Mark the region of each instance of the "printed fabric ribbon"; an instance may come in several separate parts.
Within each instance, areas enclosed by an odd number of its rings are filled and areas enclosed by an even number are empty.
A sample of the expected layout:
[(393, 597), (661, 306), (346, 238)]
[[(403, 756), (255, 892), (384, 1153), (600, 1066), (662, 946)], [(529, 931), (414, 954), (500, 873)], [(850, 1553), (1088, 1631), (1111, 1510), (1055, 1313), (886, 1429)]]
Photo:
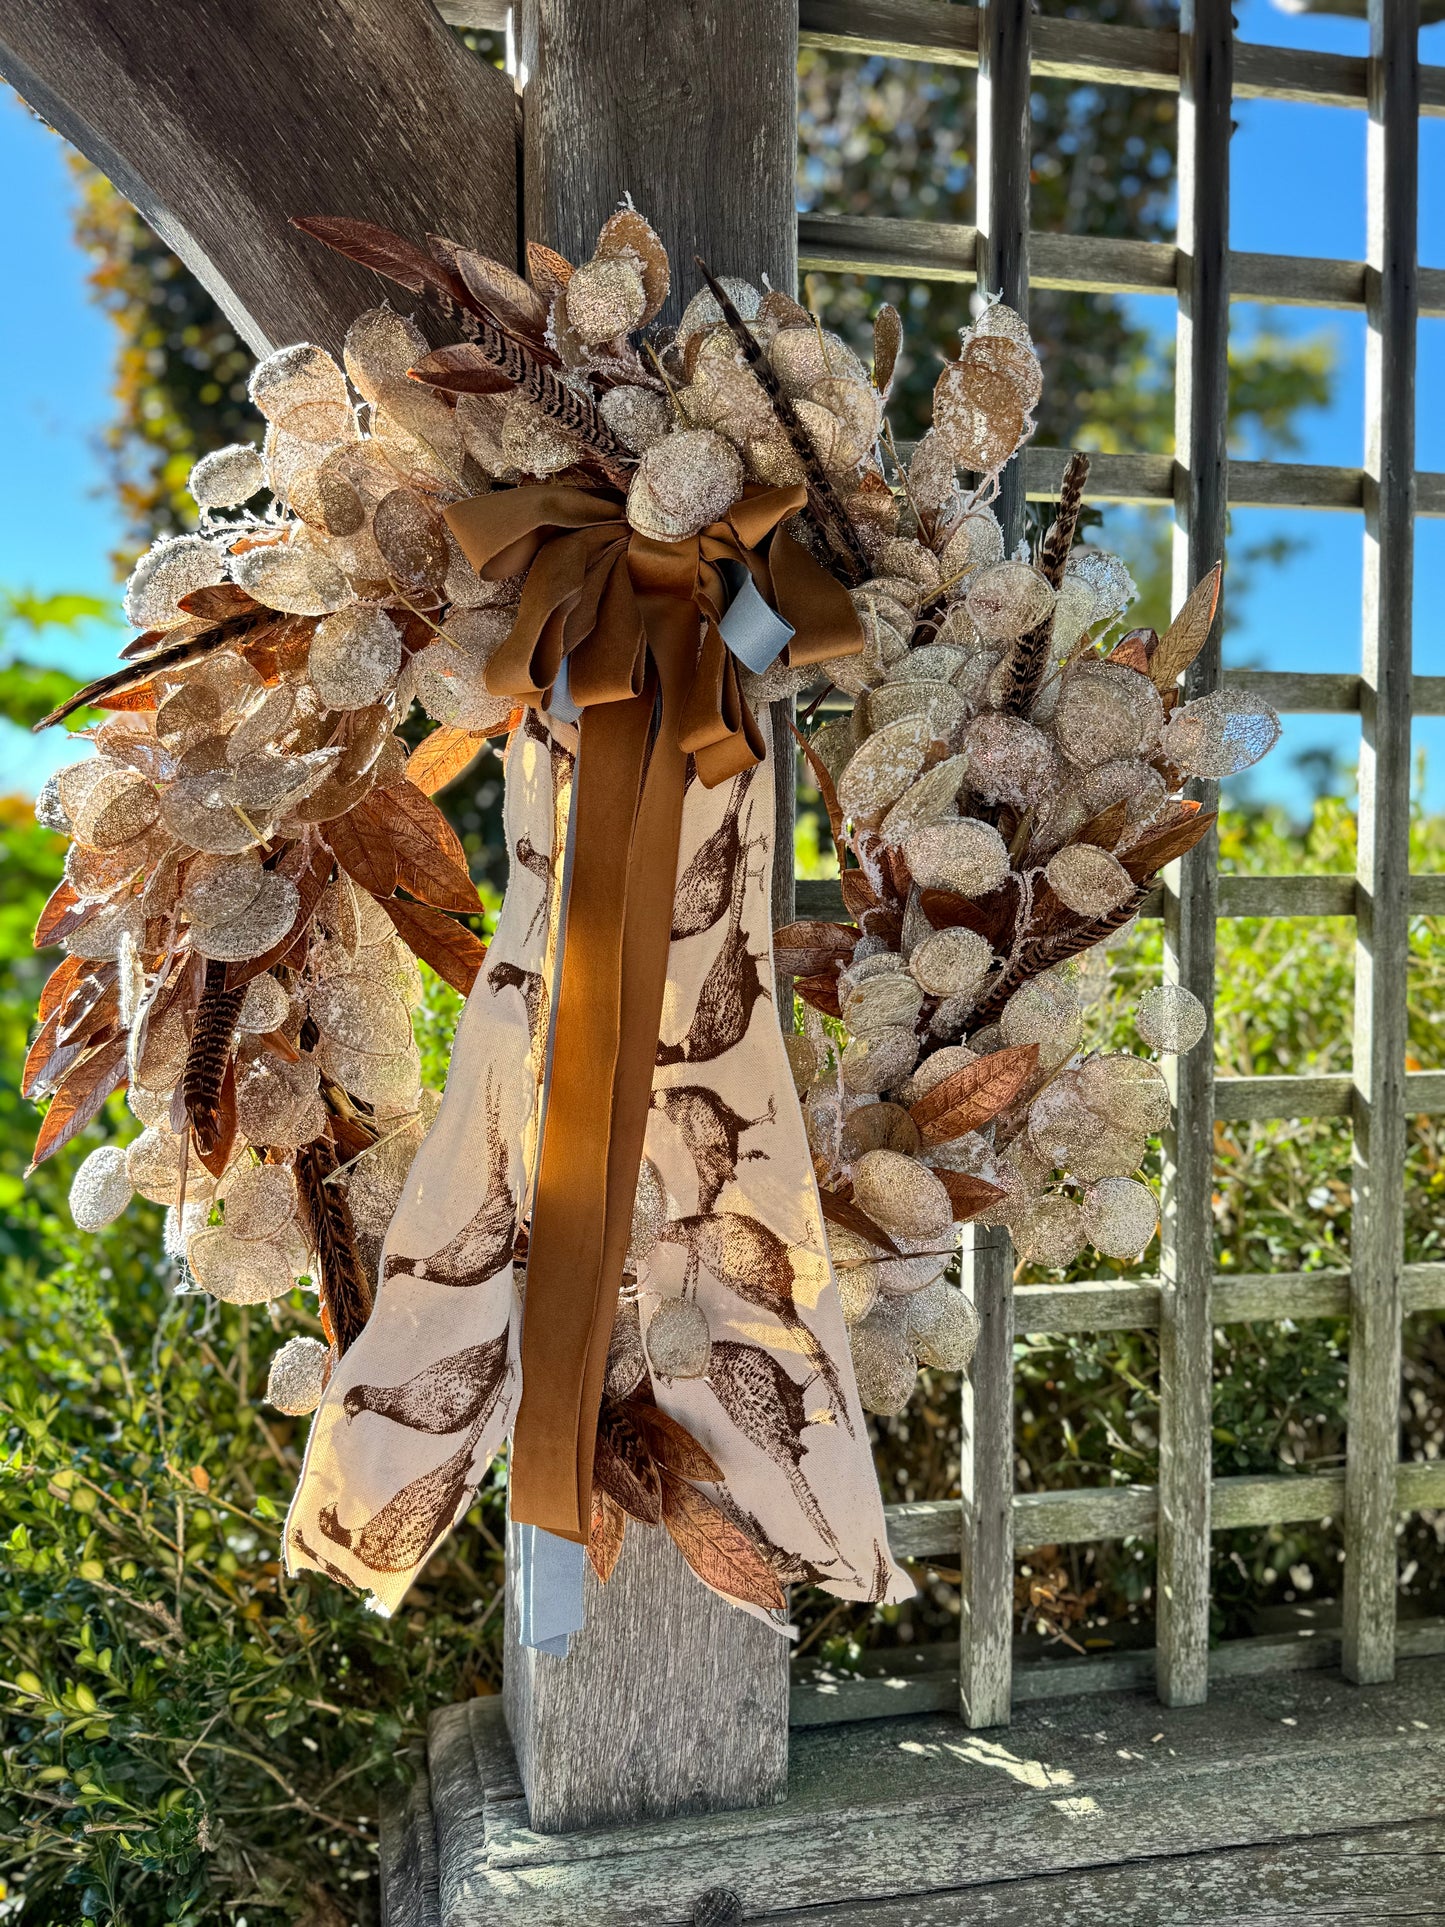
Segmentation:
[(618, 494), (546, 485), (497, 491), (451, 507), (446, 517), (471, 565), (488, 580), (527, 575), (513, 631), (487, 667), (487, 688), (546, 711), (562, 690), (581, 716), (546, 1097), (537, 1157), (520, 1358), (522, 1391), (513, 1431), (509, 1476), (512, 1517), (581, 1543), (589, 1533), (595, 1432), (647, 1125), (667, 975), (688, 756), (703, 787), (714, 788), (765, 760), (766, 740), (742, 695), (738, 666), (721, 632), (737, 566), (793, 632), (785, 653), (793, 665), (817, 662), (861, 649), (862, 635), (850, 597), (780, 525), (805, 503), (803, 489), (749, 489), (724, 519), (683, 540), (660, 542), (631, 529)]

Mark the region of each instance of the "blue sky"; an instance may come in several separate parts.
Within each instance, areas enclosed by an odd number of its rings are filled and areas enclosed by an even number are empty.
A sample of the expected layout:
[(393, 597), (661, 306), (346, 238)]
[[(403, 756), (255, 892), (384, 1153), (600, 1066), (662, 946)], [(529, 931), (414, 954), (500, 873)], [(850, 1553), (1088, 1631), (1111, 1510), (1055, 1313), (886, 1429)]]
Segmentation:
[[(85, 297), (85, 263), (70, 239), (70, 189), (63, 147), (0, 87), (0, 254), (10, 269), (0, 301), (0, 419), (6, 426), (8, 460), (0, 467), (0, 585), (116, 594), (107, 556), (120, 540), (119, 520), (106, 492), (98, 438), (108, 418), (112, 340), (108, 324)], [(1233, 147), (1232, 239), (1239, 249), (1360, 258), (1364, 249), (1364, 115), (1357, 111), (1242, 101)], [(1233, 542), (1245, 545), (1283, 534), (1301, 545), (1288, 564), (1257, 572), (1244, 622), (1230, 639), (1234, 658), (1275, 668), (1356, 669), (1363, 530), (1360, 516), (1248, 511), (1235, 514)], [(1362, 449), (1364, 325), (1360, 315), (1235, 306), (1235, 328), (1330, 334), (1338, 367), (1334, 404), (1302, 423), (1303, 444), (1291, 460), (1357, 464)], [(1236, 8), (1242, 39), (1363, 53), (1366, 29), (1355, 21), (1285, 15), (1268, 0), (1243, 0)], [(1306, 788), (1289, 759), (1302, 748), (1328, 742), (1353, 761), (1358, 728), (1350, 718), (1287, 718), (1284, 744), (1252, 777), (1256, 792), (1301, 805)], [(1445, 631), (1431, 587), (1445, 576), (1445, 522), (1422, 519), (1417, 531), (1416, 668), (1445, 674)], [(1421, 322), (1417, 464), (1423, 469), (1445, 470), (1445, 320)], [(1421, 128), (1421, 262), (1445, 266), (1445, 120), (1426, 120)], [(31, 789), (64, 751), (56, 738), (35, 741), (0, 723), (0, 790)], [(81, 637), (25, 651), (90, 676), (109, 666), (119, 637), (99, 624)], [(1445, 809), (1445, 718), (1416, 724), (1416, 743), (1429, 755), (1429, 801)], [(1173, 332), (1173, 303), (1149, 299), (1137, 311), (1164, 334)], [(1445, 64), (1444, 25), (1421, 34), (1422, 58)]]

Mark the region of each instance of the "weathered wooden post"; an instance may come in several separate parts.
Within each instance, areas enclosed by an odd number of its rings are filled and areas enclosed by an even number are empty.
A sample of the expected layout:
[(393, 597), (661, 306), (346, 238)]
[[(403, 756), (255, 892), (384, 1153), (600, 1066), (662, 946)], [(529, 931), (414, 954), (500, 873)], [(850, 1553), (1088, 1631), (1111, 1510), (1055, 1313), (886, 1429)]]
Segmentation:
[[(683, 289), (698, 285), (691, 259), (700, 254), (713, 270), (792, 289), (796, 268), (794, 199), (796, 11), (790, 0), (734, 0), (726, 7), (658, 7), (649, 0), (623, 0), (602, 10), (591, 0), (526, 0), (513, 21), (524, 110), (525, 232), (572, 258), (586, 258), (593, 236), (624, 193), (631, 194), (662, 236)], [(617, 1571), (605, 1590), (586, 1574), (586, 1624), (565, 1660), (518, 1646), (510, 1586), (505, 1670), (506, 1715), (535, 1830), (545, 1831), (776, 1801), (786, 1787), (788, 1654), (776, 1632), (700, 1587), (664, 1533), (630, 1533)], [(789, 892), (792, 878), (791, 834), (776, 840)], [(791, 817), (792, 758), (785, 756), (780, 797)], [(683, 300), (676, 285), (663, 319), (677, 320)]]

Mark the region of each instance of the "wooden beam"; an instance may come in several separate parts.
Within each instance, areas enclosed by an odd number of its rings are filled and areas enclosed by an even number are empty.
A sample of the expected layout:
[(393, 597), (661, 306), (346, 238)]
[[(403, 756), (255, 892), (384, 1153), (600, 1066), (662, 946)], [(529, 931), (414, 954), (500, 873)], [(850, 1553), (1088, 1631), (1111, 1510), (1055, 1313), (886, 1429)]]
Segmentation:
[(1364, 1684), (1393, 1674), (1397, 1583), (1393, 1478), (1399, 1447), (1405, 1153), (1410, 802), (1418, 155), (1418, 0), (1370, 0), (1369, 121), (1367, 156), (1368, 288), (1365, 429), (1366, 508), (1353, 1075), (1354, 1159), (1344, 1590), (1344, 1666), (1348, 1677)]
[(507, 78), (465, 51), (425, 0), (259, 0), (241, 7), (228, 0), (124, 0), (7, 0), (0, 17), (0, 70), (31, 105), (112, 181), (210, 292), (255, 354), (307, 337), (335, 351), (355, 313), (376, 304), (387, 286), (379, 277), (336, 258), (287, 225), (293, 214), (327, 213), (366, 217), (416, 237), (437, 230), (510, 261), (516, 248), (514, 102)]
[[(669, 250), (675, 279), (665, 316), (674, 320), (700, 280), (692, 258), (700, 253), (714, 270), (791, 290), (796, 275), (794, 210), (796, 14), (778, 0), (730, 0), (726, 6), (670, 7), (643, 0), (525, 0), (513, 20), (519, 79), (524, 80), (524, 170), (527, 233), (576, 261), (589, 257), (599, 228), (627, 192), (657, 228)], [(563, 1832), (599, 1819), (639, 1821), (678, 1811), (773, 1802), (786, 1786), (788, 1646), (774, 1629), (712, 1594), (685, 1569), (664, 1532), (633, 1529), (609, 1586), (588, 1585), (586, 1626), (565, 1662), (524, 1649), (509, 1635), (504, 1658), (507, 1713), (536, 1829)], [(789, 891), (792, 877), (790, 814), (778, 833)], [(781, 800), (791, 807), (791, 756), (780, 756)]]

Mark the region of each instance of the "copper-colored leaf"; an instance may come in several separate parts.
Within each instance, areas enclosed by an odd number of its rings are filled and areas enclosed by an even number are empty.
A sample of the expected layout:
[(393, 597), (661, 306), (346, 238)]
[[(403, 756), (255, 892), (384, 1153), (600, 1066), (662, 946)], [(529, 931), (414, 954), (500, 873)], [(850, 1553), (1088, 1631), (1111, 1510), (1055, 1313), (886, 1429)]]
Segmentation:
[(599, 1486), (594, 1483), (592, 1495), (592, 1510), (586, 1553), (600, 1583), (605, 1584), (614, 1572), (624, 1542), (626, 1515), (611, 1497)]
[(1112, 665), (1129, 667), (1147, 674), (1152, 653), (1157, 646), (1158, 638), (1153, 629), (1136, 629), (1121, 637), (1109, 653), (1108, 660)]
[(794, 990), (803, 1002), (825, 1014), (837, 1018), (841, 1017), (841, 1006), (836, 972), (830, 971), (809, 977), (794, 979)]
[(855, 926), (836, 922), (800, 920), (778, 929), (774, 934), (775, 959), (779, 967), (796, 976), (810, 977), (821, 974), (851, 956), (861, 934)]
[(415, 955), (427, 963), (449, 984), (464, 996), (469, 995), (486, 953), (486, 945), (463, 925), (447, 914), (404, 898), (392, 897), (379, 900), (398, 932)]
[(954, 1221), (961, 1224), (970, 1221), (1008, 1194), (1001, 1188), (973, 1175), (938, 1169), (935, 1173), (948, 1192), (953, 1208)]
[(443, 725), (430, 732), (410, 755), (403, 771), (405, 779), (427, 795), (434, 795), (465, 772), (477, 758), (485, 746), (485, 738), (475, 733), (448, 725)]
[(595, 251), (596, 258), (629, 258), (639, 266), (645, 293), (645, 306), (641, 320), (645, 325), (661, 311), (670, 290), (671, 272), (668, 255), (660, 238), (647, 220), (634, 208), (626, 205), (611, 215), (600, 231)]
[(38, 1134), (29, 1172), (51, 1156), (95, 1118), (108, 1097), (126, 1081), (127, 1037), (122, 1033), (96, 1046), (74, 1065), (53, 1096)]
[(349, 217), (293, 216), (290, 224), (332, 249), (419, 295), (435, 289), (456, 299), (465, 295), (465, 289), (458, 279), (421, 247), (373, 223)]
[(515, 386), (478, 344), (462, 343), (435, 350), (422, 358), (408, 372), (411, 379), (449, 392), (487, 394), (511, 391)]
[(1217, 812), (1204, 812), (1197, 808), (1193, 814), (1141, 841), (1123, 853), (1120, 860), (1128, 873), (1137, 882), (1142, 882), (1155, 874), (1167, 864), (1186, 853), (1207, 835), (1217, 820)]
[(862, 870), (848, 867), (840, 873), (840, 885), (845, 907), (851, 915), (861, 918), (869, 911), (883, 907), (879, 896)]
[(629, 1515), (644, 1524), (656, 1525), (661, 1517), (660, 1471), (628, 1415), (617, 1404), (604, 1403), (598, 1427), (593, 1464), (594, 1481)]
[(687, 1563), (708, 1585), (729, 1596), (771, 1610), (782, 1610), (786, 1600), (775, 1573), (751, 1538), (693, 1486), (665, 1471), (662, 1475), (662, 1521)]
[(1149, 661), (1148, 672), (1156, 687), (1162, 690), (1170, 689), (1203, 648), (1212, 627), (1218, 603), (1223, 565), (1217, 564), (1191, 591), (1178, 614), (1161, 637)]
[(897, 1246), (887, 1233), (875, 1221), (850, 1199), (843, 1198), (825, 1188), (820, 1188), (819, 1194), (821, 1207), (824, 1218), (842, 1228), (850, 1231), (893, 1256), (901, 1256)]
[(117, 966), (109, 961), (91, 964), (88, 974), (68, 993), (59, 1012), (58, 1041), (64, 1044), (87, 1041), (119, 1018), (119, 987)]
[(179, 606), (194, 618), (211, 622), (224, 622), (255, 613), (262, 608), (243, 588), (236, 584), (226, 582), (194, 590), (180, 599)]
[(370, 893), (384, 900), (400, 887), (419, 900), (442, 909), (474, 914), (480, 906), (476, 888), (467, 874), (462, 846), (436, 806), (415, 785), (402, 781), (386, 789), (373, 791), (348, 813), (323, 827), (327, 841), (341, 866)]
[(943, 889), (927, 888), (920, 893), (920, 906), (928, 922), (934, 929), (967, 928), (994, 941), (994, 920), (985, 906), (979, 902)]
[(720, 1483), (724, 1476), (722, 1469), (696, 1438), (678, 1421), (655, 1404), (642, 1399), (633, 1399), (626, 1402), (627, 1414), (641, 1434), (654, 1459), (665, 1470), (686, 1479)]
[(81, 927), (73, 921), (67, 927), (66, 920), (81, 902), (80, 896), (68, 881), (62, 880), (56, 887), (42, 910), (34, 933), (33, 942), (36, 949), (48, 948), (70, 929)]
[(473, 250), (457, 247), (453, 257), (455, 266), (474, 301), (481, 307), (506, 331), (536, 342), (544, 339), (548, 316), (548, 304), (533, 288), (510, 268)]
[(158, 696), (153, 681), (147, 680), (103, 699), (97, 699), (93, 706), (115, 712), (142, 712), (155, 710), (158, 705)]
[(58, 1009), (71, 990), (90, 967), (85, 960), (67, 956), (52, 972), (42, 989), (37, 1012), (39, 1020), (43, 1023)]
[(575, 271), (573, 265), (557, 252), (537, 242), (529, 241), (526, 247), (527, 271), (533, 285), (548, 303), (564, 289)]
[(885, 397), (891, 386), (903, 337), (901, 317), (892, 304), (884, 304), (875, 318), (873, 333), (873, 365), (872, 376), (874, 385)]
[(909, 1109), (927, 1145), (939, 1143), (980, 1129), (1008, 1105), (1036, 1073), (1039, 1053), (1037, 1044), (1002, 1050), (975, 1060), (923, 1095)]
[(790, 720), (790, 726), (810, 768), (827, 812), (835, 846), (840, 852), (844, 849), (843, 832), (843, 817), (832, 775), (807, 739)]
[(1115, 848), (1127, 825), (1129, 803), (1127, 798), (1122, 798), (1087, 822), (1070, 841), (1079, 844), (1087, 844), (1111, 851)]

